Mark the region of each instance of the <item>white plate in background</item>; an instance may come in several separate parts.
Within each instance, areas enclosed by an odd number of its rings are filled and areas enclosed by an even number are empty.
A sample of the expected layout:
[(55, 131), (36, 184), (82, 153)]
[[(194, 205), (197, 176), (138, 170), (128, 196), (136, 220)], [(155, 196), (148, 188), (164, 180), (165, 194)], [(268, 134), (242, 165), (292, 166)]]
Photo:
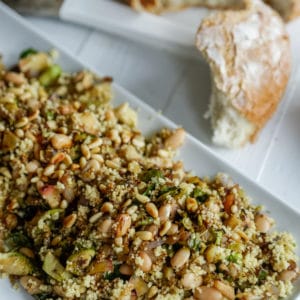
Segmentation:
[[(78, 0), (65, 0), (60, 10), (60, 15), (62, 19), (68, 20), (86, 25), (115, 34), (119, 35), (126, 38), (159, 48), (164, 48), (177, 53), (192, 57), (201, 57), (195, 47), (195, 35), (202, 19), (213, 10), (197, 7), (159, 15), (150, 14), (145, 12), (137, 12), (133, 10), (128, 6), (116, 0), (90, 0), (86, 1)], [(294, 58), (299, 64), (300, 60), (300, 17), (299, 19), (289, 23), (287, 27), (292, 40), (292, 46)]]
[[(240, 184), (255, 201), (253, 202), (265, 205), (268, 210), (277, 221), (278, 229), (290, 231), (295, 237), (298, 245), (300, 246), (300, 215), (280, 200), (270, 194), (255, 183), (244, 176), (217, 157), (205, 146), (193, 137), (189, 135), (183, 148), (181, 149), (179, 157), (183, 160), (187, 169), (194, 170), (197, 175), (213, 175), (220, 171), (231, 174), (234, 180)], [(65, 70), (72, 71), (78, 70), (84, 67), (73, 57), (64, 51), (59, 49), (59, 46), (52, 44), (34, 29), (27, 24), (23, 19), (8, 9), (0, 2), (0, 52), (4, 57), (4, 62), (9, 65), (16, 62), (21, 51), (26, 48), (31, 47), (41, 50), (48, 50), (54, 48), (58, 49), (61, 54), (58, 62)], [(132, 106), (139, 109), (139, 121), (141, 130), (146, 134), (165, 126), (170, 126), (174, 128), (175, 124), (158, 114), (151, 108), (119, 86), (114, 84), (114, 92), (115, 96), (114, 103), (117, 104), (124, 101), (128, 101)], [(0, 300), (13, 300), (30, 299), (30, 297), (22, 292), (13, 290), (8, 282), (4, 280), (0, 280)], [(300, 292), (300, 284), (298, 284), (295, 294), (291, 299), (297, 299)], [(298, 246), (297, 253), (300, 256), (300, 249)], [(92, 69), (92, 66), (86, 66)]]

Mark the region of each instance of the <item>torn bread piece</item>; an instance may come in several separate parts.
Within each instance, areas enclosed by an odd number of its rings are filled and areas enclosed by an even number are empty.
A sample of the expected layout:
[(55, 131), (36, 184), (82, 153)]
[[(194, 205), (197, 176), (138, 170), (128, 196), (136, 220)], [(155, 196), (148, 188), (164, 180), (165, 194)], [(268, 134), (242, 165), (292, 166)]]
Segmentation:
[(285, 21), (289, 21), (296, 18), (296, 17), (300, 16), (300, 0), (266, 0), (266, 2), (270, 5), (276, 10), (277, 10), (282, 17)]
[(200, 26), (196, 38), (196, 45), (210, 66), (212, 81), (212, 93), (210, 107), (210, 113), (213, 130), (213, 140), (215, 144), (231, 148), (238, 148), (249, 142), (254, 142), (257, 135), (274, 113), (282, 97), (287, 85), (291, 69), (291, 54), (289, 38), (282, 20), (272, 9), (259, 0), (249, 0), (246, 9), (239, 11), (223, 11), (212, 14), (204, 19)]
[(167, 11), (174, 11), (182, 9), (187, 7), (194, 6), (204, 6), (210, 8), (224, 9), (235, 8), (239, 9), (244, 7), (244, 0), (126, 0), (132, 8), (138, 11), (144, 11), (144, 10), (149, 12), (158, 14)]
[[(147, 11), (152, 13), (159, 14), (168, 11), (174, 11), (182, 9), (193, 6), (203, 6), (208, 8), (217, 9), (241, 9), (245, 7), (245, 0), (125, 0), (132, 8), (138, 11)], [(268, 4), (276, 10), (282, 17), (285, 21), (289, 21), (299, 16), (300, 16), (300, 0), (263, 0)]]

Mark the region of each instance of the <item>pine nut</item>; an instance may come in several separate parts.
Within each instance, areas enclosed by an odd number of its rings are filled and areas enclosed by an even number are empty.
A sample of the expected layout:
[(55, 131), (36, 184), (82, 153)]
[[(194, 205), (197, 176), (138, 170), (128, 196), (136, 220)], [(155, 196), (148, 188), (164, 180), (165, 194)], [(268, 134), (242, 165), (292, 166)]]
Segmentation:
[(171, 220), (170, 222), (169, 220), (165, 222), (162, 226), (159, 232), (160, 237), (161, 236), (164, 236), (170, 229), (172, 225)]
[(60, 150), (66, 148), (70, 148), (72, 144), (72, 140), (71, 137), (67, 136), (64, 134), (54, 134), (51, 139), (51, 143), (54, 149)]
[(158, 210), (155, 204), (150, 202), (151, 203), (147, 203), (146, 206), (146, 210), (149, 215), (155, 219), (158, 218)]
[(188, 290), (194, 289), (202, 284), (203, 281), (202, 276), (198, 275), (196, 276), (195, 274), (191, 273), (187, 273), (182, 277), (181, 282), (182, 284), (185, 289)]
[(173, 257), (171, 259), (171, 264), (174, 269), (181, 269), (188, 261), (190, 256), (190, 252), (189, 248), (184, 247), (177, 251)]
[(160, 208), (158, 212), (160, 220), (163, 224), (165, 222), (169, 219), (171, 212), (171, 208), (172, 208), (170, 204), (166, 204), (161, 207)]
[(151, 232), (149, 231), (138, 231), (140, 232), (136, 232), (136, 236), (142, 240), (147, 241), (152, 240), (153, 236)]
[(90, 223), (94, 223), (98, 221), (101, 217), (102, 216), (102, 212), (98, 212), (100, 213), (97, 213), (90, 217), (89, 221)]
[(72, 214), (64, 218), (63, 223), (64, 227), (67, 228), (71, 228), (75, 223), (77, 219), (77, 215), (76, 214)]
[(207, 287), (203, 286), (203, 287), (196, 288), (194, 294), (195, 299), (200, 300), (222, 300), (223, 298), (222, 294), (216, 289), (215, 288)]
[(122, 264), (119, 269), (119, 270), (121, 274), (129, 276), (133, 274), (133, 269), (130, 265), (126, 264)]
[(173, 150), (175, 150), (181, 146), (184, 142), (185, 136), (185, 132), (183, 128), (178, 128), (166, 139), (164, 144), (167, 149), (169, 148)]
[(119, 237), (124, 236), (127, 232), (129, 229), (131, 225), (131, 217), (127, 214), (122, 214), (118, 217), (117, 221), (116, 236)]
[(263, 214), (260, 214), (255, 217), (255, 223), (257, 230), (263, 233), (265, 233), (269, 231), (272, 225), (271, 226), (271, 222), (270, 218)]
[(141, 251), (138, 256), (137, 263), (138, 267), (144, 272), (149, 272), (151, 270), (152, 266), (152, 261), (150, 257), (146, 252), (142, 251)]
[(113, 204), (109, 202), (105, 202), (105, 204), (104, 202), (101, 208), (101, 212), (106, 213), (112, 213), (113, 211)]

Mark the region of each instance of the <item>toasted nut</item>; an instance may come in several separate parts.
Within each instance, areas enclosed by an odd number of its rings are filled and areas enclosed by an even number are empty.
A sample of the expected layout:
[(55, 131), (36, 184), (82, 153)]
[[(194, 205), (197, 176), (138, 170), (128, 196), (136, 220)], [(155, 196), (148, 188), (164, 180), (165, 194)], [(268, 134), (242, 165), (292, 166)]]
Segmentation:
[(223, 202), (225, 213), (226, 211), (229, 215), (231, 212), (231, 208), (234, 203), (235, 199), (235, 198), (234, 194), (228, 194), (225, 198), (224, 202)]
[(152, 266), (152, 261), (150, 257), (145, 251), (141, 251), (138, 256), (138, 259), (136, 261), (137, 264), (140, 269), (144, 272), (149, 272), (151, 270)]
[(91, 154), (88, 146), (84, 144), (82, 144), (81, 147), (81, 151), (82, 153), (86, 159), (90, 159), (91, 158)]
[(171, 267), (167, 267), (165, 266), (163, 270), (163, 272), (164, 278), (170, 281), (171, 279), (175, 277), (174, 271)]
[(64, 227), (67, 228), (71, 228), (75, 223), (77, 219), (77, 215), (73, 213), (74, 214), (71, 214), (68, 216), (64, 218), (63, 223)]
[(146, 209), (147, 213), (155, 219), (158, 218), (158, 210), (155, 204), (153, 203), (149, 203), (151, 202), (147, 203), (145, 207), (146, 207)]
[(112, 222), (113, 223), (111, 219), (109, 218), (110, 219), (106, 219), (102, 222), (100, 224), (98, 228), (99, 231), (104, 234), (108, 234), (111, 230), (112, 226)]
[(194, 198), (189, 197), (188, 199), (187, 197), (186, 203), (186, 207), (188, 211), (195, 212), (198, 208), (198, 203), (196, 199)]
[(99, 139), (94, 140), (93, 142), (88, 145), (89, 150), (90, 149), (93, 149), (102, 145), (102, 143), (103, 143), (101, 139), (97, 138)]
[(50, 176), (54, 173), (55, 169), (55, 165), (51, 164), (47, 166), (44, 170), (43, 175), (48, 177), (49, 176)]
[(194, 289), (202, 284), (203, 281), (202, 276), (198, 275), (196, 276), (195, 274), (191, 273), (187, 273), (182, 277), (181, 282), (182, 284), (185, 289), (188, 290)]
[(149, 290), (147, 295), (149, 299), (155, 297), (158, 293), (158, 288), (155, 286), (151, 286), (151, 288)]
[(176, 224), (172, 224), (170, 228), (167, 233), (167, 235), (176, 235), (174, 234), (178, 233), (179, 229), (178, 231), (178, 225)]
[(113, 211), (113, 204), (109, 202), (105, 202), (105, 204), (104, 202), (101, 208), (101, 212), (106, 213), (112, 213)]
[(183, 247), (175, 253), (175, 254), (171, 259), (171, 263), (172, 267), (176, 269), (180, 269), (188, 262), (190, 255), (190, 249), (185, 247)]
[(26, 166), (26, 169), (28, 173), (32, 173), (36, 172), (40, 165), (40, 164), (37, 160), (33, 160), (29, 162), (28, 162)]
[(291, 270), (287, 270), (285, 271), (284, 271), (280, 273), (279, 280), (286, 281), (292, 281), (296, 279), (297, 277), (297, 273), (295, 271)]
[(131, 225), (131, 217), (127, 214), (122, 214), (118, 217), (117, 221), (116, 236), (119, 237), (124, 236), (127, 232), (129, 229)]
[(90, 217), (89, 220), (90, 223), (94, 223), (98, 221), (101, 217), (102, 216), (102, 212), (98, 212), (100, 213), (97, 213)]
[(13, 229), (17, 226), (18, 222), (17, 216), (15, 215), (16, 214), (8, 213), (5, 218), (5, 224), (8, 229)]
[(223, 281), (217, 280), (214, 283), (214, 287), (218, 290), (227, 298), (231, 300), (234, 300), (235, 298), (235, 292), (233, 287), (228, 284), (221, 282)]
[(158, 212), (160, 220), (163, 224), (165, 222), (170, 218), (171, 212), (171, 210), (172, 208), (170, 204), (166, 204), (164, 205), (159, 208), (159, 212)]
[(56, 164), (54, 165), (58, 164), (64, 160), (66, 156), (66, 154), (62, 152), (59, 152), (57, 153), (51, 158), (50, 163), (52, 164)]
[(142, 240), (147, 241), (152, 240), (153, 237), (152, 232), (148, 231), (138, 231), (137, 233), (136, 231), (136, 236)]
[(30, 249), (26, 247), (21, 247), (19, 250), (19, 252), (30, 258), (34, 258), (35, 256), (34, 252)]
[(169, 148), (175, 150), (181, 146), (184, 142), (185, 136), (185, 132), (183, 128), (178, 128), (166, 139), (164, 144), (166, 148)]
[(257, 230), (263, 233), (265, 233), (269, 231), (272, 225), (271, 223), (271, 219), (267, 216), (263, 214), (260, 214), (255, 217), (255, 223)]
[(136, 192), (136, 196), (135, 194), (137, 200), (142, 203), (146, 203), (150, 201), (150, 198), (145, 195), (144, 195), (137, 193)]
[(165, 222), (162, 226), (159, 232), (160, 237), (161, 236), (164, 236), (170, 229), (172, 225), (171, 220), (170, 222), (169, 220)]
[(23, 74), (19, 73), (11, 72), (7, 72), (4, 77), (4, 79), (8, 82), (13, 83), (15, 85), (22, 85), (26, 80)]
[(70, 148), (72, 144), (72, 140), (71, 137), (67, 136), (63, 134), (54, 134), (56, 135), (52, 136), (51, 141), (52, 146), (56, 149), (59, 150), (66, 148)]
[(203, 287), (196, 288), (194, 294), (195, 299), (200, 300), (222, 300), (223, 298), (222, 294), (216, 289), (215, 288), (207, 287), (203, 286)]
[(120, 273), (124, 275), (128, 275), (128, 276), (132, 275), (134, 270), (133, 269), (130, 265), (126, 264), (122, 264), (119, 269)]
[(29, 122), (28, 118), (26, 117), (22, 117), (15, 125), (16, 128), (21, 128), (26, 126)]
[(40, 286), (43, 284), (42, 281), (33, 276), (23, 276), (20, 278), (20, 282), (23, 288), (31, 295), (35, 295), (41, 293), (41, 291)]

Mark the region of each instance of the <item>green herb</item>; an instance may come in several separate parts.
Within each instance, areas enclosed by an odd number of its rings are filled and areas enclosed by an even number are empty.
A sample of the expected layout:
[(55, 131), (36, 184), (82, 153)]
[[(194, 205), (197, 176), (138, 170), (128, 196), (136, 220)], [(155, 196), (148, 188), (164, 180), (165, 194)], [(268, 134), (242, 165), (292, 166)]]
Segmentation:
[(161, 187), (159, 191), (159, 195), (157, 196), (160, 196), (167, 193), (171, 195), (173, 195), (177, 192), (178, 188), (175, 186), (169, 186), (165, 185)]
[(195, 188), (192, 193), (192, 197), (196, 199), (198, 202), (203, 203), (207, 200), (208, 196), (208, 195), (199, 188)]
[(16, 231), (18, 232), (11, 233), (5, 241), (6, 246), (11, 250), (15, 250), (22, 247), (31, 247), (31, 243), (28, 237), (21, 231)]
[(231, 262), (239, 264), (242, 260), (242, 255), (240, 253), (236, 253), (234, 252), (230, 254), (227, 258), (228, 261)]
[(136, 226), (144, 226), (152, 224), (154, 220), (153, 219), (152, 217), (145, 217), (147, 218), (143, 218), (136, 223)]
[(143, 173), (142, 177), (141, 178), (142, 181), (149, 182), (151, 181), (157, 183), (159, 178), (163, 178), (164, 177), (162, 171), (157, 169), (150, 169)]
[(200, 234), (198, 233), (192, 233), (187, 243), (188, 243), (189, 248), (195, 251), (199, 251), (201, 247), (201, 241)]
[(32, 48), (28, 48), (21, 52), (20, 57), (21, 59), (22, 57), (22, 59), (34, 54), (37, 54), (37, 51), (36, 50)]
[(215, 240), (215, 244), (219, 246), (221, 243), (223, 235), (223, 232), (221, 231), (216, 231), (214, 232)]
[(156, 184), (154, 183), (150, 184), (149, 184), (146, 189), (143, 193), (143, 195), (149, 196), (152, 191), (155, 190), (156, 186)]
[(46, 114), (47, 120), (53, 120), (55, 117), (55, 112), (53, 111), (47, 111)]
[(62, 72), (62, 70), (60, 66), (58, 65), (53, 65), (49, 67), (39, 76), (39, 81), (41, 85), (46, 86), (48, 86), (54, 83), (60, 76)]
[(106, 280), (110, 280), (110, 281), (115, 279), (118, 278), (122, 277), (122, 274), (121, 274), (119, 269), (121, 264), (114, 264), (114, 268), (112, 272), (108, 272), (104, 273), (104, 279)]
[(268, 274), (269, 273), (265, 270), (264, 269), (260, 270), (260, 271), (258, 275), (258, 277), (259, 281), (263, 281), (267, 278)]

